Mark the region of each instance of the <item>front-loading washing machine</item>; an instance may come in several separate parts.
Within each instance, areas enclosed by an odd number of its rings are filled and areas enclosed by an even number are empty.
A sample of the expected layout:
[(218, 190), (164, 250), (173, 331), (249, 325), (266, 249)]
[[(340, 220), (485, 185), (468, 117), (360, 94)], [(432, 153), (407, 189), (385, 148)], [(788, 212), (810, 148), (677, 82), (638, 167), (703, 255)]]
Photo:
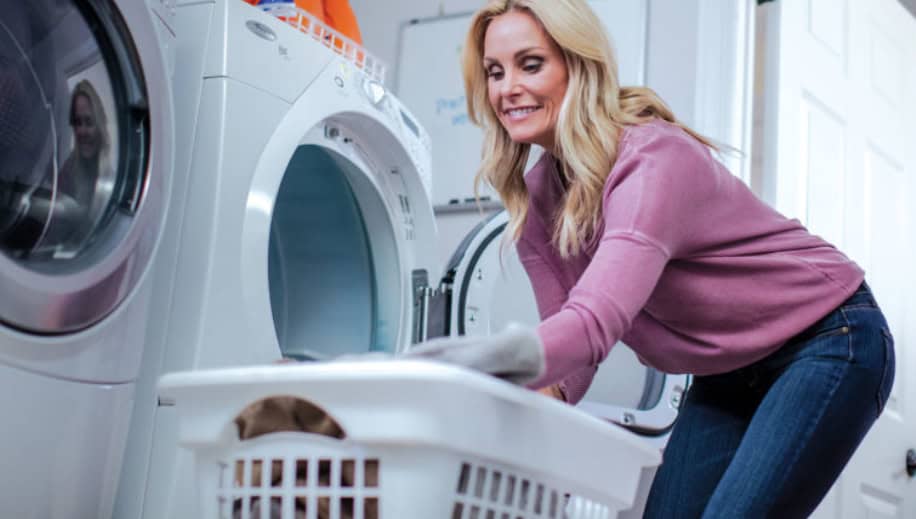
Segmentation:
[(170, 3), (127, 0), (37, 0), (5, 3), (0, 14), (0, 295), (0, 412), (4, 423), (0, 439), (0, 509), (2, 517), (97, 518), (111, 515), (144, 343), (152, 283), (149, 273), (165, 215), (173, 157), (172, 112), (169, 84)]
[(156, 262), (165, 286), (175, 288), (155, 304), (158, 342), (146, 349), (115, 513), (118, 517), (185, 517), (197, 510), (191, 456), (176, 446), (176, 413), (170, 402), (158, 400), (154, 384), (160, 375), (171, 371), (271, 363), (283, 357), (313, 359), (370, 351), (400, 352), (424, 337), (426, 322), (422, 296), (430, 283), (437, 284), (441, 267), (434, 258), (435, 223), (430, 202), (429, 139), (408, 110), (383, 86), (383, 69), (370, 54), (301, 11), (269, 13), (236, 0), (178, 2), (176, 16), (176, 64), (173, 84), (176, 116), (176, 178), (162, 253), (170, 257)]

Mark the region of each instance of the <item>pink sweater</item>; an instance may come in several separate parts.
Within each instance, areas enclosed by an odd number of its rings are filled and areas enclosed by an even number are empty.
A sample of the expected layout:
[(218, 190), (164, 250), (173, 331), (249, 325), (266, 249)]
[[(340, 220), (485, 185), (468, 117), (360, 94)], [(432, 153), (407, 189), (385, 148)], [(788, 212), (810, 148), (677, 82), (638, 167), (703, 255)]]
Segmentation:
[(643, 362), (664, 372), (702, 375), (726, 372), (748, 365), (772, 353), (787, 340), (825, 316), (855, 291), (865, 277), (863, 271), (836, 248), (766, 205), (712, 156), (708, 149), (679, 128), (661, 121), (625, 128), (616, 160), (604, 187), (601, 224), (597, 237), (583, 253), (565, 262), (551, 243), (554, 216), (564, 195), (553, 156), (546, 154), (525, 176), (531, 206), (516, 248), (532, 283), (542, 321), (537, 330), (546, 350), (546, 373), (531, 386), (538, 387), (560, 382), (570, 402), (577, 402), (586, 391), (598, 366), (618, 339), (630, 346)]

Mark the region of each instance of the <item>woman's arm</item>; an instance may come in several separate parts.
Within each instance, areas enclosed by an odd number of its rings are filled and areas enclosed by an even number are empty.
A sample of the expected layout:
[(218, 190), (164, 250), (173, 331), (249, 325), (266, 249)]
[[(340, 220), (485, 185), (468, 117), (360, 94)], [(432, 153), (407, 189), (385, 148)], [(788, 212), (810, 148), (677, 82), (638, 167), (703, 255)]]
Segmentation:
[[(544, 259), (534, 246), (522, 237), (516, 244), (518, 255), (532, 285), (541, 321), (545, 320), (559, 311), (568, 297), (568, 292), (560, 281), (559, 276)], [(573, 404), (577, 403), (585, 393), (590, 385), (597, 368), (590, 366), (586, 366), (577, 372), (555, 384), (539, 389), (541, 393)]]
[(686, 255), (708, 230), (697, 225), (697, 217), (716, 195), (720, 185), (709, 151), (684, 133), (656, 132), (621, 154), (605, 186), (602, 208), (602, 227), (599, 241), (587, 268), (570, 291), (562, 307), (539, 325), (538, 334), (544, 346), (546, 372), (531, 386), (541, 387), (567, 379), (587, 366), (596, 367), (607, 355), (611, 347), (626, 334), (652, 294), (669, 260)]

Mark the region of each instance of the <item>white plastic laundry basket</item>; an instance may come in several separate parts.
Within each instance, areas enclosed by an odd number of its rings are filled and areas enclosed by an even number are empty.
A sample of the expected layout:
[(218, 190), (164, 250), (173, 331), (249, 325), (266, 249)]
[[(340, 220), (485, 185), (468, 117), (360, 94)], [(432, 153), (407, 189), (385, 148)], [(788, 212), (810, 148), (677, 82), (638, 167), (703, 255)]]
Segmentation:
[[(653, 476), (661, 456), (656, 448), (627, 431), (533, 392), (461, 368), (418, 361), (379, 361), (298, 364), (166, 374), (160, 382), (160, 398), (178, 407), (181, 444), (195, 451), (201, 510), (189, 516), (205, 518), (350, 519), (452, 519), (615, 518), (635, 504), (638, 490)], [(323, 409), (341, 426), (346, 435), (343, 440), (302, 432), (278, 432), (239, 442), (234, 419), (246, 405), (271, 396), (295, 396)]]

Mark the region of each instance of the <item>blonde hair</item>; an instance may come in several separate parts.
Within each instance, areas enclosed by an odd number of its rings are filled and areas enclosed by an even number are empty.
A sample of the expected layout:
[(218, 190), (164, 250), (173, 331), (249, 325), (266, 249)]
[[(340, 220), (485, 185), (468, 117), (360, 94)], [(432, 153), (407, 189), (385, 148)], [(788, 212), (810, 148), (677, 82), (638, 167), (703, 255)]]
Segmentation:
[(99, 143), (99, 151), (100, 155), (106, 154), (110, 148), (110, 139), (108, 128), (107, 116), (104, 110), (101, 99), (96, 90), (88, 80), (82, 80), (77, 83), (71, 95), (69, 118), (71, 126), (75, 125), (77, 97), (83, 96), (89, 103), (92, 113), (95, 126), (98, 133)]
[(555, 149), (549, 150), (560, 162), (560, 172), (569, 188), (557, 216), (552, 240), (563, 258), (579, 254), (598, 229), (604, 184), (617, 157), (618, 140), (624, 126), (644, 123), (659, 118), (679, 126), (705, 145), (715, 148), (710, 141), (679, 122), (669, 108), (651, 89), (643, 87), (619, 87), (616, 58), (601, 22), (584, 0), (491, 0), (473, 18), (463, 51), (462, 62), (469, 118), (485, 131), (481, 167), (475, 178), (475, 192), (483, 180), (499, 193), (509, 215), (508, 236), (517, 241), (528, 212), (528, 194), (524, 179), (524, 168), (530, 152), (530, 144), (513, 142), (489, 103), (487, 77), (483, 64), (484, 38), (490, 22), (496, 17), (514, 10), (530, 14), (559, 48), (568, 71), (568, 84), (555, 127)]

